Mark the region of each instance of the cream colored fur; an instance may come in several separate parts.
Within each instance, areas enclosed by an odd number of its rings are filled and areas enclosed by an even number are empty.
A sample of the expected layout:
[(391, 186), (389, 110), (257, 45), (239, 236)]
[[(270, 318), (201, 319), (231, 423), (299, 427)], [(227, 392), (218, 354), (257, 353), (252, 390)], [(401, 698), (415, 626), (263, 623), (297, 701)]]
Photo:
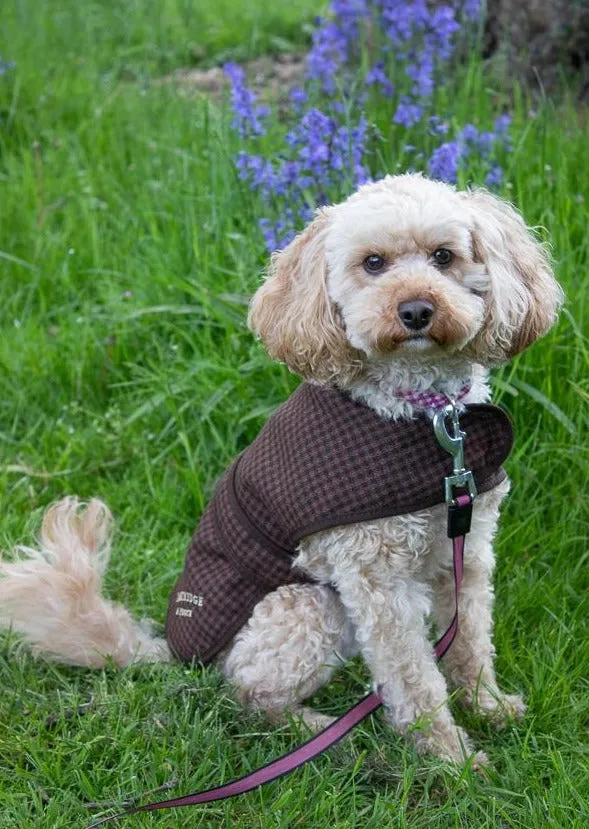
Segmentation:
[[(551, 270), (547, 254), (512, 207), (484, 191), (462, 192), (416, 175), (390, 177), (363, 187), (343, 204), (319, 211), (313, 223), (272, 261), (268, 276), (252, 300), (248, 323), (274, 357), (311, 382), (338, 386), (386, 418), (409, 419), (418, 414), (410, 403), (395, 396), (396, 389), (437, 390), (454, 397), (466, 382), (472, 386), (466, 402), (488, 401), (487, 368), (510, 358), (543, 334), (554, 321), (562, 296)], [(250, 619), (219, 658), (220, 667), (242, 701), (279, 720), (288, 712), (300, 714), (313, 729), (323, 726), (329, 719), (301, 705), (350, 656), (360, 652), (384, 701), (387, 719), (396, 731), (408, 735), (418, 749), (459, 763), (474, 750), (467, 734), (455, 724), (447, 702), (450, 689), (460, 688), (465, 702), (496, 721), (525, 712), (521, 698), (504, 694), (497, 685), (493, 666), (492, 623), (493, 542), (500, 503), (508, 488), (507, 482), (478, 498), (466, 549), (464, 581), (459, 610), (459, 634), (439, 669), (427, 630), (430, 615), (443, 630), (452, 618), (454, 598), (450, 543), (446, 537), (444, 505), (422, 512), (323, 531), (302, 540), (296, 561), (317, 584), (283, 586), (256, 605)], [(15, 561), (0, 564), (0, 623), (14, 627), (42, 656), (96, 668), (110, 658), (122, 667), (134, 661), (165, 661), (171, 658), (166, 643), (101, 594), (101, 577), (108, 559), (110, 513), (95, 499), (85, 507), (70, 497), (51, 507), (44, 518), (39, 551), (21, 547)], [(409, 332), (398, 315), (400, 302), (425, 299), (436, 309), (431, 322), (423, 332)], [(383, 256), (387, 265), (379, 275), (367, 274), (361, 263), (371, 253)], [(431, 255), (440, 246), (451, 250), (455, 258), (448, 268), (438, 268)]]
[(83, 506), (76, 498), (68, 497), (50, 507), (44, 516), (38, 550), (22, 546), (18, 550), (19, 556), (15, 562), (0, 562), (0, 625), (10, 626), (28, 640), (38, 654), (67, 664), (101, 668), (109, 657), (116, 665), (123, 667), (134, 661), (169, 661), (170, 654), (166, 641), (153, 636), (148, 624), (135, 622), (126, 608), (101, 597), (102, 576), (109, 562), (111, 514), (106, 505), (96, 498)]

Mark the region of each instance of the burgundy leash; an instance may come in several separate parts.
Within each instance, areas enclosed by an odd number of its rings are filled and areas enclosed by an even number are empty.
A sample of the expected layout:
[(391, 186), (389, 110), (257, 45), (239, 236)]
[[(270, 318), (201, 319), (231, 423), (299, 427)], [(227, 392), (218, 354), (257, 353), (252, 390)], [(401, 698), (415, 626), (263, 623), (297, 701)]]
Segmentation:
[[(337, 743), (356, 726), (383, 704), (377, 692), (372, 692), (326, 728), (292, 751), (256, 770), (230, 782), (207, 790), (165, 800), (132, 807), (118, 814), (102, 818), (89, 825), (86, 829), (92, 829), (113, 820), (139, 813), (202, 804), (225, 799), (242, 794), (285, 776), (313, 759)], [(448, 536), (452, 539), (455, 594), (455, 612), (450, 625), (434, 645), (434, 651), (438, 660), (443, 657), (455, 639), (458, 629), (458, 603), (463, 574), (463, 561), (465, 538), (470, 529), (473, 503), (476, 493), (471, 473), (463, 468), (463, 442), (465, 435), (459, 428), (457, 407), (451, 404), (438, 413), (434, 420), (434, 428), (439, 441), (454, 457), (454, 473), (445, 479), (448, 508)], [(454, 437), (448, 434), (445, 423), (445, 417), (452, 417), (454, 428)], [(470, 490), (467, 494), (455, 495), (454, 487)]]

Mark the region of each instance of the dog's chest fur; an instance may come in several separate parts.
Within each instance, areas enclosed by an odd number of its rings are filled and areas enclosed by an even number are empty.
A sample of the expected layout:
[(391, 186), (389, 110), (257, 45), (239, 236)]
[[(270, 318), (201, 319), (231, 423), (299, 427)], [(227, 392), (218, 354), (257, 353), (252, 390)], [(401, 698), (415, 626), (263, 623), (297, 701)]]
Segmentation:
[[(342, 581), (366, 578), (366, 583), (379, 583), (381, 587), (406, 579), (434, 585), (439, 575), (452, 570), (452, 548), (446, 532), (446, 506), (441, 504), (432, 508), (414, 513), (330, 529), (305, 538), (301, 543), (294, 564), (319, 582), (340, 587)], [(509, 482), (506, 478), (494, 489), (479, 496), (474, 507), (472, 528), (465, 550), (465, 563), (475, 560), (486, 569), (493, 569), (493, 553), (492, 544), (500, 503), (509, 489)]]

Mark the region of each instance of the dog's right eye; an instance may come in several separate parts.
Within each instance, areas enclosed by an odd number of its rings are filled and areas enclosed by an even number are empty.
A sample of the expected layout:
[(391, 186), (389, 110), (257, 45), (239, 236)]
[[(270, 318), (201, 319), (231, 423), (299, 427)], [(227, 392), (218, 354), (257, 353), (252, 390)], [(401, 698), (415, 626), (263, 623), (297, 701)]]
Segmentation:
[(372, 254), (363, 259), (363, 267), (367, 273), (374, 274), (382, 271), (385, 266), (385, 259), (381, 256), (376, 254)]

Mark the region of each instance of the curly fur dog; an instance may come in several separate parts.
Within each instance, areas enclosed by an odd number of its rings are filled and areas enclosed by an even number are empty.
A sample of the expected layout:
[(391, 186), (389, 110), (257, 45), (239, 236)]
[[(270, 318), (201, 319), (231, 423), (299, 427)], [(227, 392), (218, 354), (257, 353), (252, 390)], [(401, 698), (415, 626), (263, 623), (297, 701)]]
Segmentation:
[[(484, 190), (464, 192), (417, 175), (401, 175), (363, 186), (344, 203), (320, 210), (310, 225), (284, 250), (274, 255), (267, 279), (253, 297), (248, 323), (273, 357), (312, 384), (335, 387), (385, 419), (404, 420), (423, 413), (405, 392), (438, 391), (455, 398), (466, 385), (465, 404), (488, 401), (487, 369), (523, 351), (553, 324), (562, 298), (545, 251), (512, 207)], [(474, 750), (468, 735), (455, 724), (448, 703), (449, 687), (463, 689), (464, 701), (495, 720), (524, 713), (523, 699), (502, 693), (495, 678), (492, 641), (493, 543), (500, 503), (509, 488), (505, 481), (477, 499), (466, 551), (457, 638), (439, 667), (429, 637), (429, 616), (444, 630), (454, 613), (454, 589), (444, 504), (413, 513), (323, 530), (303, 538), (294, 563), (314, 581), (284, 585), (265, 596), (217, 661), (243, 701), (279, 720), (287, 712), (301, 716), (314, 729), (327, 724), (328, 718), (303, 706), (303, 701), (330, 679), (342, 660), (361, 652), (379, 691), (390, 726), (411, 738), (418, 750), (461, 763)], [(23, 635), (39, 654), (71, 664), (100, 668), (108, 656), (122, 667), (134, 661), (166, 661), (173, 658), (168, 644), (101, 594), (101, 580), (108, 562), (111, 516), (106, 506), (96, 499), (83, 508), (75, 498), (66, 498), (46, 511), (38, 550), (21, 547), (16, 560), (0, 564), (0, 622)]]

